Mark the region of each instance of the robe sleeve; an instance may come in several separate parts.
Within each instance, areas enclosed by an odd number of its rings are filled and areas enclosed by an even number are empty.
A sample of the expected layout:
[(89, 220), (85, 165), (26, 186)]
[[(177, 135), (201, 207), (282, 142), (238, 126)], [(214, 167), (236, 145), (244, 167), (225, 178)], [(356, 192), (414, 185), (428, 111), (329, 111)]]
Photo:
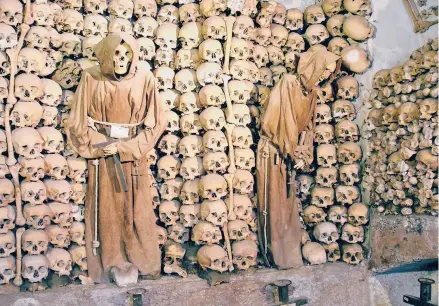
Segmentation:
[(137, 136), (130, 140), (118, 143), (117, 146), (119, 155), (122, 162), (138, 160), (140, 159), (155, 146), (165, 129), (167, 124), (167, 120), (165, 114), (160, 98), (156, 83), (155, 77), (150, 72), (147, 76), (145, 93), (147, 101), (146, 100), (147, 113), (144, 122), (144, 128), (138, 132)]
[(68, 121), (66, 132), (68, 138), (68, 142), (74, 151), (84, 158), (93, 159), (103, 157), (104, 153), (102, 149), (97, 149), (93, 148), (93, 144), (102, 142), (102, 135), (88, 126), (88, 111), (93, 93), (93, 87), (90, 83), (92, 78), (88, 72), (84, 71), (79, 84), (75, 93), (74, 99)]

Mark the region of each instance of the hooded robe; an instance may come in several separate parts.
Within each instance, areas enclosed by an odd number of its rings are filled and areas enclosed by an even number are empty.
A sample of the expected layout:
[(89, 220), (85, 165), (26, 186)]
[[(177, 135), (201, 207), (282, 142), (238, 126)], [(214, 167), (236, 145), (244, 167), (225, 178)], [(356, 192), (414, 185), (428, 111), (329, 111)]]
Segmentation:
[[(308, 52), (301, 55), (297, 70), (297, 75), (285, 74), (272, 90), (269, 97), (264, 106), (264, 112), (261, 123), (262, 135), (258, 145), (257, 158), (258, 222), (258, 237), (266, 265), (272, 263), (281, 269), (294, 268), (303, 265), (301, 251), (301, 224), (295, 194), (294, 180), (289, 180), (287, 161), (304, 159), (309, 166), (313, 159), (313, 120), (317, 98), (319, 80), (327, 66), (337, 61), (337, 68), (328, 81), (331, 82), (338, 73), (340, 66), (340, 58), (334, 54), (325, 50), (319, 50), (314, 52)], [(306, 130), (306, 134), (299, 145), (299, 135)]]
[[(85, 214), (87, 260), (89, 276), (96, 282), (109, 282), (109, 270), (114, 266), (130, 263), (138, 268), (140, 275), (158, 276), (161, 268), (161, 257), (155, 223), (155, 217), (152, 204), (151, 179), (148, 175), (148, 169), (146, 153), (153, 149), (167, 124), (154, 77), (150, 71), (137, 70), (138, 49), (135, 39), (127, 34), (120, 33), (108, 35), (94, 49), (100, 65), (84, 71), (80, 82), (77, 88), (68, 123), (67, 134), (70, 146), (81, 156), (88, 159), (99, 159), (98, 196), (98, 238), (100, 245), (95, 256), (92, 251), (92, 243), (94, 239), (95, 213), (95, 167), (90, 160), (87, 165), (89, 175)], [(88, 122), (90, 118), (96, 121), (137, 125), (129, 127), (129, 137), (119, 141), (117, 147), (128, 191), (124, 193), (112, 156), (105, 157), (102, 147), (94, 146), (114, 140), (109, 137), (108, 125), (97, 123), (93, 125)], [(115, 74), (113, 57), (117, 46), (125, 41), (133, 51), (133, 58), (126, 75), (120, 76)]]

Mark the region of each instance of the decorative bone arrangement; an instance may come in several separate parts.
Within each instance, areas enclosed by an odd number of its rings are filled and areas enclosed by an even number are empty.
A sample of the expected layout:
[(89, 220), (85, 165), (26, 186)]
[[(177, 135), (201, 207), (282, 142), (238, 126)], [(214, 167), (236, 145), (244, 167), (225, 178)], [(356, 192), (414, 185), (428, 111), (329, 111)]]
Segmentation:
[(409, 59), (404, 63), (391, 69), (383, 69), (376, 73), (373, 82), (374, 90), (367, 105), (371, 108), (363, 128), (363, 137), (369, 141), (364, 171), (364, 187), (370, 194), (372, 204), (377, 207), (377, 211), (387, 214), (395, 214), (410, 215), (414, 213), (437, 215), (439, 198), (437, 178), (438, 162), (438, 78), (438, 39), (427, 42), (424, 46), (414, 51)]
[[(87, 164), (70, 150), (63, 135), (74, 92), (82, 71), (97, 64), (93, 48), (107, 33), (128, 32), (137, 38), (140, 51), (141, 69), (153, 69), (169, 120), (168, 130), (155, 150), (150, 152), (151, 175), (159, 182), (151, 187), (155, 195), (153, 203), (158, 215), (157, 233), (163, 248), (164, 272), (187, 276), (182, 261), (200, 265), (202, 269), (222, 272), (228, 270), (246, 270), (257, 263), (256, 214), (254, 207), (254, 151), (260, 115), (271, 88), (287, 73), (295, 73), (298, 57), (309, 48), (325, 47), (330, 51), (342, 56), (344, 65), (350, 72), (361, 73), (371, 65), (367, 52), (356, 44), (372, 36), (373, 30), (367, 19), (371, 12), (369, 1), (323, 1), (322, 6), (310, 6), (303, 12), (293, 8), (289, 10), (273, 1), (260, 3), (255, 1), (171, 0), (82, 0), (36, 1), (0, 0), (0, 32), (4, 34), (0, 40), (0, 97), (3, 101), (0, 124), (5, 129), (0, 131), (0, 182), (5, 189), (1, 192), (1, 219), (0, 254), (2, 283), (30, 283), (29, 290), (43, 289), (45, 279), (54, 275), (77, 279), (86, 274), (87, 266), (84, 244), (84, 208)], [(350, 136), (341, 132), (353, 128), (354, 110), (347, 92), (341, 93), (338, 101), (330, 104), (341, 87), (346, 90), (356, 82), (347, 76), (321, 91), (319, 108), (319, 152), (332, 153), (336, 158), (336, 149), (329, 140), (326, 130), (333, 130), (334, 142), (341, 143)], [(324, 243), (320, 236), (333, 227), (329, 224), (321, 227), (311, 239), (322, 244), (329, 254), (340, 252), (337, 245)], [(313, 243), (302, 252), (309, 263), (318, 263), (310, 258), (320, 257), (322, 247)], [(362, 246), (347, 244), (342, 251), (353, 258), (363, 254)], [(352, 175), (357, 167), (340, 161), (338, 172)], [(362, 154), (349, 140), (344, 146), (347, 154)], [(301, 196), (311, 200), (311, 191), (304, 182)], [(240, 12), (240, 17), (226, 16), (227, 4), (232, 12)], [(328, 176), (334, 169), (323, 167), (317, 172)], [(307, 229), (311, 233), (315, 227), (304, 217)], [(364, 211), (364, 206), (352, 205), (353, 210)], [(315, 182), (316, 173), (309, 173), (308, 178)], [(345, 255), (344, 261), (358, 263)], [(337, 208), (350, 203), (340, 202)], [(353, 234), (356, 230), (346, 226)], [(324, 193), (317, 189), (315, 195)]]

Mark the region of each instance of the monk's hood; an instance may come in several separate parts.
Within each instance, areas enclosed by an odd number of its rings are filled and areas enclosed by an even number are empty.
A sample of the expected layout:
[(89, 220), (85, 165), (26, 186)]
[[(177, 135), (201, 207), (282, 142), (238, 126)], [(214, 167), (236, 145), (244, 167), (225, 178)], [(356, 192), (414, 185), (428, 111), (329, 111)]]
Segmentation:
[[(136, 71), (139, 54), (138, 46), (134, 37), (128, 34), (124, 33), (118, 33), (114, 34), (110, 34), (103, 39), (95, 46), (94, 50), (97, 58), (99, 62), (100, 68), (101, 73), (107, 78), (111, 80), (119, 81), (129, 79), (134, 76)], [(124, 42), (128, 44), (131, 48), (133, 53), (133, 58), (131, 63), (129, 69), (128, 73), (122, 77), (118, 77), (115, 73), (115, 68), (113, 58), (117, 47)]]
[(327, 67), (332, 63), (337, 62), (337, 67), (335, 71), (327, 82), (331, 82), (337, 75), (340, 69), (341, 63), (341, 58), (333, 53), (326, 50), (318, 50), (313, 52), (311, 51), (302, 54), (300, 58), (297, 70), (299, 77), (300, 81), (305, 88), (309, 91), (318, 86), (316, 85), (318, 81)]

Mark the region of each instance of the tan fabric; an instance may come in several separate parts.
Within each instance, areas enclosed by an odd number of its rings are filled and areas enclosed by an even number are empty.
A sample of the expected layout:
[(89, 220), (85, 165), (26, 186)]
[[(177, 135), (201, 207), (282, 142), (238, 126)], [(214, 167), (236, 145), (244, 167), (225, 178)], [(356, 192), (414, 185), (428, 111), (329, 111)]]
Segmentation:
[[(338, 73), (340, 65), (339, 57), (327, 51), (310, 52), (302, 54), (298, 67), (298, 76), (286, 75), (281, 79), (273, 89), (265, 105), (261, 126), (263, 136), (259, 142), (257, 154), (257, 182), (260, 230), (258, 232), (260, 244), (263, 253), (267, 250), (266, 262), (272, 261), (279, 269), (295, 268), (303, 264), (300, 247), (301, 235), (301, 228), (297, 204), (295, 200), (294, 183), (292, 172), (288, 173), (288, 162), (292, 164), (291, 160), (304, 159), (308, 165), (313, 161), (313, 120), (317, 98), (318, 81), (328, 65), (337, 61), (337, 69), (328, 82)], [(299, 142), (299, 135), (305, 131), (307, 132), (301, 136)], [(293, 191), (288, 194), (288, 189)]]
[[(89, 276), (96, 282), (109, 282), (108, 273), (111, 267), (127, 262), (133, 263), (139, 270), (142, 275), (156, 275), (160, 273), (161, 263), (160, 252), (155, 227), (155, 220), (150, 189), (150, 182), (147, 174), (146, 153), (154, 147), (165, 128), (167, 123), (159, 96), (154, 77), (150, 71), (136, 71), (138, 51), (134, 38), (123, 34), (106, 36), (95, 48), (100, 65), (84, 71), (79, 85), (77, 89), (68, 124), (67, 134), (70, 145), (84, 158), (100, 158), (99, 189), (99, 217), (98, 221), (100, 246), (97, 257), (92, 255), (92, 246), (94, 223), (94, 212), (95, 168), (89, 161), (89, 177), (86, 204), (86, 244)], [(131, 139), (117, 144), (124, 174), (128, 187), (128, 191), (123, 193), (112, 157), (103, 157), (102, 149), (96, 149), (92, 146), (111, 140), (102, 129), (94, 130), (88, 126), (87, 116), (99, 121), (132, 124), (144, 121), (138, 128), (131, 128)], [(130, 45), (133, 50), (134, 57), (128, 75), (119, 78), (114, 74), (113, 57), (115, 49), (122, 39)]]

